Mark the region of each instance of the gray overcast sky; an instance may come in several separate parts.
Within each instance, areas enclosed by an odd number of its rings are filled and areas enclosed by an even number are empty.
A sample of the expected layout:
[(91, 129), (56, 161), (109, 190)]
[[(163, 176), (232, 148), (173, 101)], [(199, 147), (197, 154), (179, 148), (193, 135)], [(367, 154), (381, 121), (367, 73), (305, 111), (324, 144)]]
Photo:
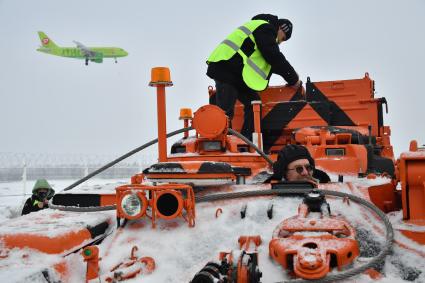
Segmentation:
[[(0, 0), (0, 52), (2, 59), (0, 71), (0, 152), (111, 154), (120, 155), (156, 137), (156, 106), (155, 89), (148, 87), (151, 68), (155, 66), (169, 66), (175, 86), (167, 89), (167, 130), (171, 131), (181, 128), (182, 124), (177, 119), (180, 107), (190, 107), (194, 110), (208, 102), (207, 88), (212, 82), (206, 75), (206, 59), (215, 46), (232, 30), (258, 13), (270, 13), (290, 19), (295, 26), (291, 40), (280, 47), (305, 82), (308, 75), (315, 81), (362, 78), (367, 71), (376, 82), (377, 97), (385, 96), (388, 100), (390, 113), (383, 118), (392, 129), (392, 142), (397, 153), (407, 149), (410, 139), (417, 139), (421, 144), (425, 143), (424, 108), (425, 94), (421, 87), (424, 77), (425, 56), (424, 17), (425, 1), (346, 0), (245, 1), (144, 1), (132, 0), (116, 1)], [(74, 39), (88, 46), (115, 46), (124, 48), (130, 54), (116, 64), (110, 59), (101, 64), (92, 63), (85, 67), (83, 60), (70, 59), (43, 54), (36, 51), (39, 44), (37, 30), (42, 30), (59, 46), (73, 46)], [(281, 77), (272, 77), (272, 84), (283, 84)]]

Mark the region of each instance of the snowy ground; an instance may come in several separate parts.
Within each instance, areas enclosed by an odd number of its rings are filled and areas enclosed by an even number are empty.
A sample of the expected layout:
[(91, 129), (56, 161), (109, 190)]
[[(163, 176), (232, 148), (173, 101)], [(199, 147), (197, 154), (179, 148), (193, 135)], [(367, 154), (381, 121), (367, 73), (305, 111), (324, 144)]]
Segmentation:
[[(156, 262), (156, 269), (151, 275), (143, 275), (127, 282), (188, 282), (208, 261), (217, 260), (220, 251), (238, 250), (237, 240), (240, 235), (261, 235), (263, 243), (259, 247), (259, 259), (260, 269), (263, 273), (262, 283), (283, 281), (290, 279), (281, 268), (270, 260), (268, 253), (268, 246), (273, 230), (282, 220), (296, 214), (301, 199), (276, 197), (225, 201), (198, 204), (195, 228), (188, 228), (184, 220), (168, 221), (160, 221), (157, 229), (152, 229), (147, 219), (131, 222), (120, 232), (115, 231), (99, 245), (101, 257), (100, 267), (102, 274), (119, 262), (129, 257), (131, 248), (135, 245), (139, 246), (138, 256), (152, 256)], [(384, 240), (383, 236), (377, 230), (382, 229), (382, 225), (369, 212), (361, 213), (358, 206), (353, 203), (349, 206), (338, 199), (329, 199), (332, 213), (346, 217), (359, 232), (362, 256), (354, 265), (363, 264), (369, 257), (377, 254)], [(7, 260), (7, 268), (0, 268), (0, 282), (44, 282), (39, 275), (31, 277), (30, 274), (35, 274), (45, 266), (52, 265), (62, 259), (57, 256), (46, 255), (31, 251), (13, 251)], [(425, 282), (425, 261), (424, 257), (395, 246), (393, 253), (380, 268), (384, 275), (378, 282), (406, 282), (413, 280), (417, 282)], [(22, 183), (1, 183), (0, 188), (0, 222), (8, 221), (20, 214), (23, 199), (22, 194)], [(72, 271), (71, 282), (84, 282), (85, 266), (80, 255), (76, 253), (65, 257)], [(396, 240), (416, 248), (425, 253), (425, 248), (414, 243), (396, 233)], [(113, 180), (90, 180), (82, 190), (86, 190), (91, 186), (98, 188)], [(73, 181), (50, 181), (58, 192)], [(377, 282), (365, 275), (354, 278), (351, 282)], [(395, 225), (401, 225), (400, 213), (391, 213), (390, 218)], [(265, 212), (272, 201), (274, 208), (274, 217), (270, 220)], [(248, 205), (246, 219), (240, 219), (240, 210), (243, 204)], [(223, 213), (217, 218), (215, 216), (217, 208), (222, 208)], [(88, 219), (87, 214), (80, 214), (80, 220)], [(29, 181), (26, 186), (28, 193), (33, 184)], [(114, 212), (102, 212), (103, 216), (110, 213), (114, 219)], [(26, 254), (26, 261), (22, 262), (22, 254)], [(244, 189), (244, 186), (235, 186), (235, 189)], [(357, 184), (364, 185), (365, 180), (361, 180)], [(24, 263), (25, 271), (19, 271)], [(350, 191), (345, 186), (344, 191)], [(381, 180), (374, 180), (375, 184)]]

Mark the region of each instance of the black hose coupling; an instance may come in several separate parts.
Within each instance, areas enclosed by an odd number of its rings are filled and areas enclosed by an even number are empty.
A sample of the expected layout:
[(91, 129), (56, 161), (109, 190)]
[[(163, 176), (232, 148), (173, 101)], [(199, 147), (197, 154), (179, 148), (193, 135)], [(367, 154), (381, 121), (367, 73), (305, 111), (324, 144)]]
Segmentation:
[(310, 212), (319, 212), (325, 214), (330, 214), (330, 207), (328, 202), (326, 201), (325, 196), (321, 191), (317, 189), (314, 189), (310, 192), (305, 194), (303, 201), (304, 204), (306, 204)]

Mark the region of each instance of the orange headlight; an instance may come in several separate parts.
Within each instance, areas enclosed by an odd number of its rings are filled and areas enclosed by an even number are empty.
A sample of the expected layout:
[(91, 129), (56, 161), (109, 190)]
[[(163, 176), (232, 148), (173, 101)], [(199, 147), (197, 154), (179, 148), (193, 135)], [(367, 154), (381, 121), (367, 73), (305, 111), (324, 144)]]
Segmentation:
[(147, 206), (148, 206), (148, 202), (144, 193), (140, 192), (134, 192), (130, 190), (122, 195), (118, 204), (116, 205), (120, 215), (129, 220), (141, 218), (146, 212)]

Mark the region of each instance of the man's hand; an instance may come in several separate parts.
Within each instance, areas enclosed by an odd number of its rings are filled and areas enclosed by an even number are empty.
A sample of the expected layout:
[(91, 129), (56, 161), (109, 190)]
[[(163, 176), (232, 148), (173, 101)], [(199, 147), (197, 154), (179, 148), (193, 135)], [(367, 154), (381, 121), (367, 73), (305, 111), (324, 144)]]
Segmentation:
[(299, 80), (293, 85), (287, 85), (289, 84), (285, 85), (288, 86), (296, 90), (299, 90), (297, 89), (301, 88), (301, 93), (305, 98), (305, 89), (303, 85), (302, 87), (302, 82), (303, 81)]
[(45, 199), (44, 200), (37, 203), (37, 206), (40, 208), (47, 207), (48, 205), (48, 201), (49, 200)]
[(291, 88), (297, 89), (302, 85), (302, 81), (300, 80), (298, 80), (294, 85), (290, 85)]

